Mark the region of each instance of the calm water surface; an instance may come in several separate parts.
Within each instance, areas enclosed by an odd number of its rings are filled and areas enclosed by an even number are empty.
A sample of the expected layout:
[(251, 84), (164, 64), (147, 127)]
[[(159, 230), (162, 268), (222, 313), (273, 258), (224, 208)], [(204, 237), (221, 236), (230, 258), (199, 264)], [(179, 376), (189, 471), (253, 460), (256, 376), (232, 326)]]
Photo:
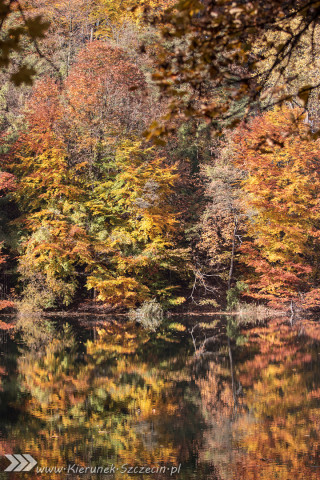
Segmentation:
[[(180, 325), (172, 324), (161, 332), (149, 334), (130, 324), (125, 327), (121, 322), (101, 322), (93, 327), (95, 317), (79, 320), (46, 320), (27, 317), (19, 320), (20, 330), (0, 333), (0, 373), (1, 377), (0, 408), (1, 419), (0, 428), (0, 478), (83, 479), (113, 478), (126, 480), (130, 478), (221, 480), (320, 480), (320, 322), (301, 320), (292, 328), (287, 321), (276, 319), (243, 333), (246, 343), (237, 347), (234, 341), (211, 345), (211, 353), (195, 356), (190, 335)], [(37, 470), (27, 473), (3, 473), (9, 462), (2, 455), (12, 453), (29, 453), (38, 461)], [(166, 473), (131, 475), (128, 466), (165, 467)], [(110, 474), (76, 472), (81, 467), (111, 467)], [(64, 469), (59, 473), (38, 471), (45, 467)], [(114, 475), (111, 466), (119, 469)]]

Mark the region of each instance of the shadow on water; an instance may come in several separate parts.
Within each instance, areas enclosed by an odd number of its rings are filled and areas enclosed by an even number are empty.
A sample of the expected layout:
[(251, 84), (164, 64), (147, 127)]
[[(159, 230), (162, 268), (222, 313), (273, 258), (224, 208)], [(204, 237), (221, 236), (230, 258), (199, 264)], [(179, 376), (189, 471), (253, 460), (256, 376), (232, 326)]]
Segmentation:
[[(235, 318), (219, 319), (225, 329), (217, 335), (218, 341), (206, 341), (202, 350), (194, 354), (192, 337), (183, 325), (169, 322), (157, 332), (149, 333), (131, 323), (116, 321), (101, 321), (95, 325), (88, 321), (79, 328), (79, 321), (25, 316), (18, 319), (16, 332), (0, 343), (1, 404), (0, 445), (3, 453), (29, 453), (37, 460), (40, 467), (66, 467), (71, 464), (88, 467), (116, 465), (120, 470), (123, 465), (165, 466), (171, 468), (181, 464), (179, 474), (170, 476), (170, 472), (139, 476), (139, 478), (231, 480), (319, 479), (320, 400), (319, 349), (320, 329), (318, 322), (302, 320), (293, 327), (282, 319), (274, 319), (263, 325), (241, 331)], [(36, 478), (133, 478), (128, 472), (104, 476), (96, 473), (78, 474), (53, 473)], [(31, 477), (26, 473), (20, 473), (18, 478)], [(0, 473), (0, 478), (7, 478), (7, 473)]]

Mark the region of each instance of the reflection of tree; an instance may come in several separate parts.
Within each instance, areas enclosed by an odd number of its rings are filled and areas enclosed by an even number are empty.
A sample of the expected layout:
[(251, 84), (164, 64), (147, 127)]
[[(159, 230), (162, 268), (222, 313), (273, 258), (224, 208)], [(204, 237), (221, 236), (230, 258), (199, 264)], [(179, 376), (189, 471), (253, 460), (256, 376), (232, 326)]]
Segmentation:
[[(23, 415), (27, 420), (27, 429), (24, 425), (14, 426), (12, 434), (23, 442), (23, 449), (30, 452), (43, 465), (66, 465), (73, 463), (86, 466), (122, 464), (158, 465), (162, 462), (166, 464), (178, 464), (182, 459), (187, 462), (195, 445), (194, 440), (198, 427), (197, 411), (190, 419), (189, 401), (183, 398), (184, 387), (179, 387), (186, 378), (186, 371), (180, 370), (181, 362), (174, 356), (161, 358), (156, 354), (157, 348), (151, 344), (157, 340), (131, 325), (125, 327), (114, 322), (100, 329), (96, 340), (86, 342), (84, 354), (79, 353), (74, 337), (69, 327), (53, 336), (48, 332), (49, 342), (43, 343), (30, 336), (30, 322), (26, 329), (28, 342), (31, 347), (24, 349), (18, 363), (22, 387), (27, 395)], [(149, 349), (153, 350), (152, 361), (147, 361), (144, 354)], [(38, 329), (41, 339), (46, 324), (42, 322), (42, 329)], [(187, 436), (183, 437), (186, 427), (189, 431)], [(173, 338), (167, 338), (168, 343), (173, 342)]]
[(206, 434), (206, 444), (202, 460), (213, 460), (220, 478), (227, 479), (240, 478), (246, 480), (260, 479), (267, 480), (278, 478), (282, 480), (297, 479), (317, 479), (319, 473), (315, 466), (319, 464), (320, 410), (319, 402), (320, 392), (318, 372), (317, 341), (320, 337), (320, 326), (312, 322), (304, 322), (294, 329), (282, 321), (273, 320), (267, 327), (260, 327), (250, 331), (250, 341), (252, 355), (250, 359), (235, 366), (236, 378), (243, 387), (244, 396), (236, 399), (240, 407), (235, 417), (234, 408), (235, 402), (232, 386), (232, 380), (227, 363), (211, 362), (207, 376), (198, 382), (202, 400), (202, 408), (206, 411), (211, 427)]
[(209, 427), (205, 433), (205, 441), (200, 458), (201, 462), (211, 462), (219, 479), (228, 480), (238, 479), (245, 480), (261, 479), (266, 480), (276, 479), (287, 480), (294, 478), (298, 480), (319, 478), (319, 469), (314, 466), (319, 465), (320, 451), (319, 443), (320, 433), (320, 389), (318, 369), (318, 358), (320, 334), (320, 325), (310, 321), (304, 321), (292, 328), (282, 320), (274, 320), (266, 327), (255, 328), (250, 331), (250, 358), (242, 360), (244, 352), (234, 361), (236, 398), (227, 355), (222, 359), (210, 360), (206, 375), (197, 381), (201, 396), (201, 408)]
[[(4, 443), (5, 448), (29, 451), (43, 465), (67, 465), (72, 462), (83, 466), (135, 464), (183, 463), (180, 479), (230, 480), (317, 479), (318, 471), (314, 467), (319, 459), (320, 389), (317, 371), (320, 329), (315, 323), (303, 321), (292, 328), (281, 321), (273, 321), (267, 326), (250, 330), (248, 351), (232, 348), (233, 376), (230, 369), (230, 352), (226, 346), (214, 354), (197, 357), (192, 371), (174, 335), (164, 332), (149, 334), (131, 324), (124, 325), (113, 322), (103, 326), (94, 340), (87, 341), (83, 347), (79, 347), (70, 328), (66, 327), (60, 331), (40, 320), (24, 326), (23, 335), (30, 347), (24, 348), (18, 361), (20, 387), (15, 407), (21, 411), (18, 422), (12, 425), (4, 438), (15, 438), (15, 444)], [(48, 341), (44, 341), (46, 328)]]
[[(240, 458), (237, 470), (239, 478), (256, 479), (259, 472), (259, 479), (277, 478), (286, 480), (290, 478), (301, 479), (317, 479), (320, 471), (314, 466), (319, 465), (320, 451), (319, 441), (320, 437), (320, 390), (317, 349), (315, 344), (311, 351), (308, 337), (301, 335), (301, 325), (294, 330), (279, 321), (273, 321), (267, 328), (259, 328), (251, 333), (260, 351), (253, 359), (242, 365), (239, 373), (242, 383), (247, 385), (246, 403), (255, 421), (249, 422), (245, 419), (238, 422), (239, 447), (248, 453)], [(317, 331), (319, 339), (320, 326), (312, 322), (306, 322), (310, 331)]]
[(233, 362), (230, 364), (231, 347), (229, 343), (228, 351), (224, 357), (209, 361), (207, 368), (207, 372), (204, 377), (197, 380), (201, 398), (200, 404), (202, 413), (208, 425), (204, 435), (204, 444), (200, 453), (200, 461), (204, 463), (209, 463), (216, 473), (216, 477), (211, 477), (226, 480), (233, 480), (234, 456), (233, 448), (234, 426), (239, 416), (244, 413), (243, 398), (239, 395), (240, 391), (233, 370)]

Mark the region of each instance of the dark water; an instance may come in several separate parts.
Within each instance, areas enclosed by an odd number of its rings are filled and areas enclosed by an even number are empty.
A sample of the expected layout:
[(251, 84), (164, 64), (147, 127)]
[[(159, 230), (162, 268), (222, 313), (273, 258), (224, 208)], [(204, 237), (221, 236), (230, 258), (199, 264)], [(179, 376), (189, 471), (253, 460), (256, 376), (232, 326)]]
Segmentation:
[[(245, 332), (246, 342), (240, 347), (233, 340), (212, 345), (209, 352), (195, 356), (190, 335), (180, 324), (172, 324), (156, 334), (150, 334), (130, 324), (100, 322), (98, 326), (93, 326), (95, 319), (89, 318), (78, 321), (58, 319), (54, 322), (26, 317), (20, 321), (20, 333), (13, 330), (0, 334), (0, 372), (1, 376), (0, 409), (1, 418), (0, 429), (0, 479), (12, 478), (81, 479), (113, 478), (125, 480), (129, 478), (224, 480), (312, 480), (320, 478), (320, 326), (316, 321), (301, 320), (292, 328), (287, 321), (273, 319), (266, 327), (260, 326)], [(4, 454), (30, 453), (39, 464), (29, 473), (3, 473), (9, 463)], [(59, 471), (41, 472), (44, 467), (63, 469)], [(110, 474), (97, 473), (109, 468)]]

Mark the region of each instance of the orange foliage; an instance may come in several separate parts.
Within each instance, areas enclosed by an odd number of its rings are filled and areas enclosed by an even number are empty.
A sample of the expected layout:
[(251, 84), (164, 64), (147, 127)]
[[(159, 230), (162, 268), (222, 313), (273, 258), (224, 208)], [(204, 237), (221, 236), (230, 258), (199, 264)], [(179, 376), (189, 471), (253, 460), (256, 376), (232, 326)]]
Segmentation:
[[(174, 166), (168, 166), (164, 159), (158, 157), (154, 149), (145, 147), (137, 138), (148, 119), (149, 107), (145, 76), (138, 67), (131, 62), (123, 50), (96, 40), (82, 49), (65, 82), (60, 85), (51, 78), (45, 78), (36, 84), (26, 108), (27, 128), (18, 138), (10, 155), (13, 171), (20, 180), (14, 196), (20, 208), (27, 215), (23, 218), (27, 237), (22, 241), (23, 254), (20, 258), (19, 269), (24, 281), (34, 287), (28, 296), (35, 297), (34, 288), (51, 292), (65, 304), (70, 303), (82, 278), (88, 289), (94, 289), (100, 301), (131, 307), (153, 295), (152, 290), (167, 299), (175, 287), (168, 287), (164, 279), (169, 268), (174, 271), (182, 256), (172, 248), (177, 221), (169, 200), (176, 177)], [(151, 275), (162, 280), (148, 287)], [(54, 306), (51, 299), (46, 306)], [(83, 276), (78, 276), (80, 268)]]
[(235, 150), (234, 161), (237, 167), (242, 169), (247, 173), (242, 185), (249, 220), (248, 225), (248, 239), (241, 245), (242, 261), (253, 271), (248, 280), (251, 286), (251, 293), (254, 297), (269, 299), (280, 298), (284, 300), (310, 290), (317, 283), (320, 273), (318, 266), (320, 211), (319, 207), (320, 185), (320, 142), (311, 138), (309, 128), (305, 123), (300, 110), (283, 109), (271, 111), (260, 117), (256, 117), (249, 126), (240, 128), (235, 136)]
[[(14, 308), (15, 306), (14, 302), (7, 300), (0, 300), (0, 311), (2, 310)], [(0, 321), (0, 329), (4, 330), (11, 329), (14, 327), (13, 325)]]
[(86, 125), (85, 135), (100, 137), (111, 125), (115, 128), (135, 127), (146, 124), (148, 113), (146, 109), (147, 94), (145, 77), (139, 68), (130, 61), (123, 50), (100, 41), (96, 41), (87, 45), (79, 54), (66, 82), (67, 98), (70, 105), (70, 115), (74, 122)]

